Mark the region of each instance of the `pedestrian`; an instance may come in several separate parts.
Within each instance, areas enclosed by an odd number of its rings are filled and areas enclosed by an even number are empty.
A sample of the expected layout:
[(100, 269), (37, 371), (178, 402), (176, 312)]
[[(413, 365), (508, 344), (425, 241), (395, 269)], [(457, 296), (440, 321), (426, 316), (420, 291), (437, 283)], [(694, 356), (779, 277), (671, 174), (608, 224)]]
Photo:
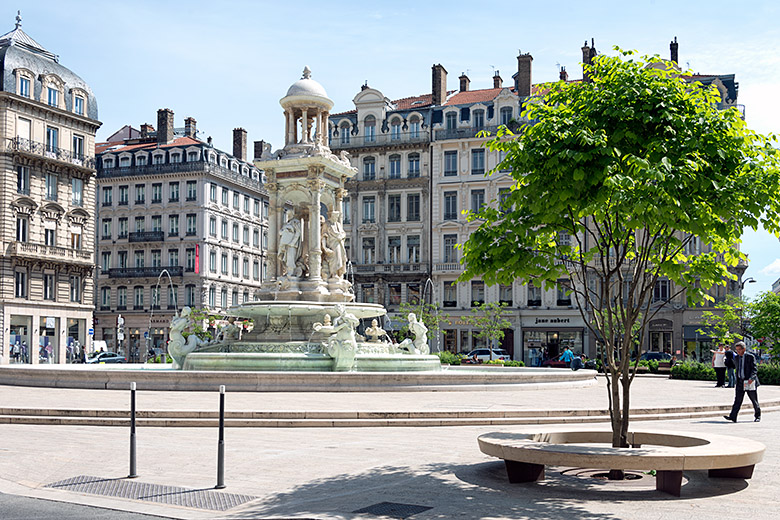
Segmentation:
[(584, 367), (583, 358), (583, 356), (579, 355), (574, 355), (573, 360), (572, 360), (570, 365), (572, 370), (576, 371)]
[(565, 362), (567, 367), (570, 367), (573, 359), (574, 359), (574, 356), (570, 348), (570, 347), (566, 346), (564, 351), (558, 359)]
[(716, 387), (720, 388), (724, 387), (725, 381), (726, 366), (725, 363), (725, 351), (724, 345), (720, 344), (718, 346), (718, 350), (709, 350), (713, 354), (712, 359), (712, 366), (716, 374)]
[(730, 348), (726, 350), (724, 357), (724, 363), (726, 367), (728, 376), (728, 383), (726, 388), (734, 388), (736, 384), (736, 375), (735, 371), (736, 367), (735, 360), (736, 356), (733, 350)]
[(761, 418), (761, 412), (758, 400), (757, 389), (759, 385), (757, 373), (757, 364), (754, 354), (746, 351), (745, 344), (740, 341), (734, 345), (737, 353), (736, 364), (736, 375), (735, 398), (731, 413), (723, 418), (732, 422), (737, 422), (737, 417), (742, 405), (745, 393), (747, 393), (754, 407), (754, 421), (759, 422)]

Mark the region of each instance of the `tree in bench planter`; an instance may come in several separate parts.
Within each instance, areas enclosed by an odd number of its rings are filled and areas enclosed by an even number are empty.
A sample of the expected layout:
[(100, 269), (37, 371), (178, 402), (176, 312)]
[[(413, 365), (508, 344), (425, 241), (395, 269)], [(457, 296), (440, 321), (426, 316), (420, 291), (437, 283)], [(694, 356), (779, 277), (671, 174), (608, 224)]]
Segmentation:
[[(503, 128), (485, 146), (507, 154), (496, 170), (511, 170), (515, 183), (507, 196), (467, 218), (482, 223), (463, 246), (464, 282), (480, 275), (487, 284), (511, 284), (515, 279), (564, 289), (574, 300), (592, 335), (602, 342), (600, 353), (607, 377), (613, 447), (626, 447), (629, 421), (630, 387), (638, 365), (630, 360), (635, 343), (643, 345), (643, 330), (664, 304), (684, 294), (689, 304), (713, 299), (707, 291), (736, 277), (728, 271), (744, 257), (737, 245), (744, 227), (756, 228), (760, 220), (769, 231), (777, 233), (780, 225), (780, 180), (778, 154), (770, 139), (749, 131), (736, 108), (719, 110), (715, 107), (722, 101), (715, 87), (705, 88), (657, 57), (640, 58), (618, 49), (619, 57), (597, 56), (590, 68), (591, 82), (548, 84), (540, 95), (525, 101), (524, 118), (528, 123), (516, 135)], [(669, 293), (653, 290), (668, 279)]]

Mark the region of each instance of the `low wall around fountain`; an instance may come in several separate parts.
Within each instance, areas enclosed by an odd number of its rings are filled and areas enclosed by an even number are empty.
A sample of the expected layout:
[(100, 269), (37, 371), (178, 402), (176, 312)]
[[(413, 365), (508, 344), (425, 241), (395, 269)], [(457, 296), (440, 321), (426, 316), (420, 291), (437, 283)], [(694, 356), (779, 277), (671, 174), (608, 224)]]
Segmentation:
[[(334, 358), (322, 353), (229, 352), (194, 352), (187, 356), (183, 367), (185, 371), (289, 371), (293, 372), (310, 371), (333, 371)], [(441, 364), (438, 356), (428, 355), (384, 354), (356, 354), (354, 370), (358, 372), (406, 372), (425, 371), (436, 372), (441, 370)]]

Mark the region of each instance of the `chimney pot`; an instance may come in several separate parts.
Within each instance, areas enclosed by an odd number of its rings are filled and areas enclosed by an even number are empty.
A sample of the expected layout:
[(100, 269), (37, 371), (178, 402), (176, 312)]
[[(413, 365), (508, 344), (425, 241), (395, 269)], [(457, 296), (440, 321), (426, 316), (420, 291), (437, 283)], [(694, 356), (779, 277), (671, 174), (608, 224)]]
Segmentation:
[(141, 138), (146, 138), (148, 137), (150, 133), (154, 132), (154, 128), (153, 126), (146, 123), (145, 123), (141, 125)]
[(528, 97), (531, 95), (532, 81), (532, 64), (533, 58), (530, 53), (518, 55), (518, 71), (515, 77), (515, 85), (518, 96), (524, 97)]
[(245, 129), (241, 128), (235, 128), (233, 131), (233, 156), (237, 158), (242, 161), (246, 161), (247, 143), (247, 133)]
[(496, 71), (493, 78), (493, 87), (496, 88), (502, 88), (503, 84), (503, 81), (500, 75), (498, 70), (496, 70)]
[(679, 63), (678, 58), (678, 48), (677, 37), (675, 36), (673, 41), (670, 44), (670, 52), (671, 56), (670, 57), (672, 62), (676, 63), (675, 64)]
[(197, 130), (197, 124), (195, 119), (191, 117), (185, 118), (185, 135), (192, 138), (196, 138)]
[(463, 74), (459, 77), (460, 83), (460, 92), (464, 92), (469, 90), (470, 83), (470, 79), (468, 77), (465, 73), (461, 73)]
[(440, 64), (432, 65), (432, 105), (441, 105), (446, 101), (447, 93), (447, 70)]
[[(592, 60), (596, 55), (596, 51), (595, 46), (594, 39), (591, 40), (592, 45), (588, 46), (587, 39), (582, 49), (582, 61), (583, 65), (588, 65), (592, 64)], [(583, 82), (591, 82), (590, 73), (583, 68)]]
[(568, 81), (568, 74), (565, 68), (566, 67), (561, 67), (561, 69), (559, 75), (560, 80), (564, 81)]
[(158, 110), (158, 121), (157, 125), (158, 129), (157, 134), (157, 140), (158, 146), (172, 142), (174, 137), (174, 114), (172, 110), (166, 108)]

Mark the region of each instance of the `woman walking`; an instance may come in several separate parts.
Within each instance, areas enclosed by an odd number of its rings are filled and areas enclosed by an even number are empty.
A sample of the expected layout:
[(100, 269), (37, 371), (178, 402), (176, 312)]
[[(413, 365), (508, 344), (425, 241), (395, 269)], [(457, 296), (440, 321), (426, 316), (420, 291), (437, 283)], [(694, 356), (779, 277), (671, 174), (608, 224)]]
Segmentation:
[(715, 371), (717, 380), (716, 387), (724, 387), (726, 370), (725, 358), (726, 350), (722, 344), (718, 346), (718, 351), (710, 350), (713, 354), (712, 361), (712, 365)]

